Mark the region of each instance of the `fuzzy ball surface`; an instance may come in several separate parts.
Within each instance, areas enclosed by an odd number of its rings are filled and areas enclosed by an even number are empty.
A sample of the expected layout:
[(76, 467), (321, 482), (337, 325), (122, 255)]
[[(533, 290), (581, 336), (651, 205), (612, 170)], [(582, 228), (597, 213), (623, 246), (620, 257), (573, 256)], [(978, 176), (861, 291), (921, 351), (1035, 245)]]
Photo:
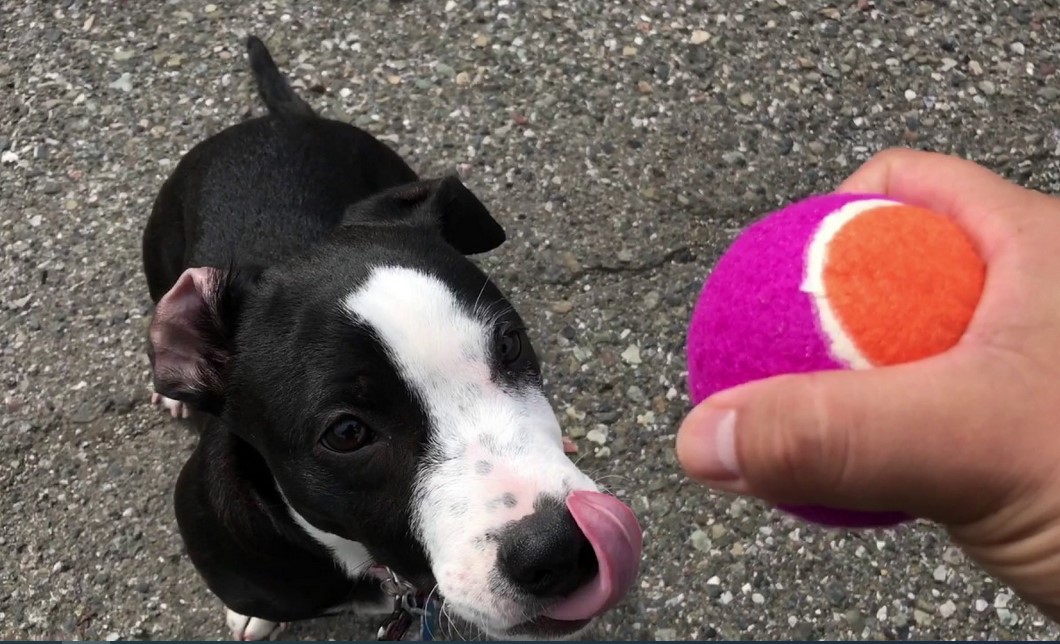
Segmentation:
[[(694, 405), (722, 390), (777, 375), (840, 369), (867, 369), (914, 361), (946, 351), (958, 342), (969, 325), (982, 292), (986, 268), (970, 239), (958, 225), (943, 215), (878, 196), (842, 194), (811, 197), (774, 212), (745, 229), (718, 262), (700, 294), (690, 322), (687, 344), (690, 391)], [(786, 511), (816, 523), (846, 527), (878, 527), (898, 524), (908, 517), (897, 512), (866, 512), (819, 507), (782, 507)]]

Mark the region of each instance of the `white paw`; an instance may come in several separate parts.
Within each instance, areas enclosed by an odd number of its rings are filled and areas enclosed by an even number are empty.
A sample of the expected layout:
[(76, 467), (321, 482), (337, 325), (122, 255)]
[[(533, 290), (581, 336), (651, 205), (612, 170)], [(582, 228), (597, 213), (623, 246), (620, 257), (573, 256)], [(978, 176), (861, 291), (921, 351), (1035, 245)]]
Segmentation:
[(234, 641), (253, 641), (271, 639), (278, 635), (287, 624), (274, 622), (258, 618), (245, 616), (230, 609), (226, 609), (226, 622)]
[(152, 393), (151, 398), (151, 405), (163, 408), (175, 419), (184, 418), (190, 418), (191, 414), (191, 407), (186, 403), (180, 401), (168, 398), (157, 393)]

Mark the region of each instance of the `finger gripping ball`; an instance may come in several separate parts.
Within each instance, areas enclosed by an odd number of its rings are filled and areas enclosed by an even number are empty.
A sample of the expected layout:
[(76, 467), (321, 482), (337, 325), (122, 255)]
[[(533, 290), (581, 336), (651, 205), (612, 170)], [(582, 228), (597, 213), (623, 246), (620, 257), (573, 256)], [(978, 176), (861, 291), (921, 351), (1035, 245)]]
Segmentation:
[[(768, 215), (742, 233), (718, 262), (702, 290), (691, 319), (686, 345), (692, 402), (697, 404), (715, 393), (748, 382), (777, 375), (839, 369), (866, 369), (909, 362), (943, 352), (957, 343), (970, 322), (983, 288), (986, 268), (969, 238), (955, 223), (940, 214), (872, 195), (828, 195), (808, 198)], [(908, 517), (898, 512), (867, 512), (819, 507), (781, 507), (804, 519), (832, 526), (863, 527), (895, 525)]]

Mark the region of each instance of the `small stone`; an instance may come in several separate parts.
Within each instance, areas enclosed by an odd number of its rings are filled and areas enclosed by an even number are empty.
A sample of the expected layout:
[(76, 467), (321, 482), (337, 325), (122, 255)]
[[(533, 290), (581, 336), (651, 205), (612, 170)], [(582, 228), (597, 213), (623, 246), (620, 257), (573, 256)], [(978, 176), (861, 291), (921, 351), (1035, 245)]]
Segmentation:
[(561, 300), (554, 303), (552, 307), (553, 312), (561, 314), (565, 314), (570, 312), (573, 308), (573, 303), (567, 300)]
[(1003, 625), (1010, 626), (1016, 623), (1017, 619), (1013, 613), (1007, 608), (996, 608), (998, 619)]
[(726, 591), (719, 597), (719, 602), (723, 605), (727, 605), (733, 601), (733, 593), (730, 591)]
[(989, 96), (995, 95), (997, 91), (996, 86), (993, 82), (988, 80), (985, 80), (979, 83), (979, 89), (985, 94)]
[(711, 526), (711, 537), (714, 539), (719, 539), (727, 533), (727, 529), (723, 525), (719, 524), (715, 524)]
[(35, 228), (40, 226), (42, 222), (42, 216), (38, 214), (30, 218), (28, 222), (30, 226)]
[(1015, 54), (1022, 57), (1025, 53), (1025, 47), (1022, 42), (1017, 41), (1010, 44), (1010, 50)]
[(573, 439), (577, 439), (582, 438), (586, 436), (586, 430), (582, 427), (577, 425), (573, 425), (575, 426), (568, 427), (566, 431), (567, 436)]
[(451, 77), (455, 75), (455, 71), (453, 67), (444, 63), (438, 63), (435, 68), (436, 73), (441, 76), (447, 77)]
[(628, 249), (623, 249), (618, 252), (616, 256), (618, 260), (624, 263), (628, 263), (633, 261), (634, 255), (632, 251)]
[(983, 612), (987, 610), (990, 606), (989, 602), (984, 599), (980, 598), (975, 601), (974, 607), (977, 612)]
[(803, 621), (793, 626), (790, 635), (793, 641), (808, 641), (816, 639), (814, 636), (814, 626), (811, 622)]
[(401, 77), (397, 75), (388, 75), (387, 80), (388, 84), (393, 85), (397, 85), (401, 83)]
[(974, 60), (970, 61), (968, 66), (971, 73), (975, 75), (982, 75), (983, 71), (981, 64)]
[(940, 605), (938, 609), (939, 613), (944, 619), (948, 619), (953, 616), (956, 612), (957, 608), (955, 604), (952, 600), (948, 600), (941, 605)]
[(940, 566), (936, 567), (933, 573), (933, 577), (936, 581), (940, 582), (944, 582), (948, 579), (949, 575), (949, 570), (947, 566), (943, 565), (938, 565)]
[(121, 636), (116, 632), (112, 632), (106, 635), (105, 641), (112, 642), (119, 640)]
[(813, 154), (818, 155), (822, 154), (826, 150), (825, 146), (822, 142), (818, 141), (813, 141), (808, 144), (808, 148)]
[(132, 50), (117, 50), (113, 55), (114, 61), (127, 61), (133, 58), (136, 54), (136, 52)]
[(600, 445), (604, 445), (607, 441), (607, 434), (606, 430), (596, 429), (588, 431), (585, 437), (587, 441)]
[(751, 597), (753, 603), (757, 605), (761, 605), (765, 603), (765, 597), (760, 593), (753, 593)]
[(216, 12), (218, 8), (217, 5), (213, 4), (206, 4), (204, 8), (204, 12), (207, 13), (212, 13)]
[(642, 361), (639, 347), (635, 345), (629, 345), (620, 355), (623, 360), (628, 364), (633, 365), (639, 365)]
[(741, 104), (745, 107), (752, 107), (755, 103), (755, 97), (750, 93), (746, 92), (741, 94), (739, 99)]
[(648, 81), (642, 80), (637, 82), (637, 88), (640, 93), (645, 95), (653, 93), (652, 85)]
[(470, 84), (470, 75), (466, 72), (459, 72), (455, 78), (455, 82), (459, 85), (465, 86)]
[(697, 529), (691, 535), (690, 540), (693, 548), (698, 551), (703, 552), (709, 552), (712, 547), (712, 542), (706, 533)]
[(64, 206), (66, 210), (73, 210), (77, 209), (79, 204), (76, 200), (72, 199), (68, 199), (64, 201)]
[(126, 92), (132, 91), (133, 87), (131, 74), (127, 72), (120, 75), (120, 77), (108, 85), (111, 88)]
[(657, 629), (654, 634), (654, 641), (677, 641), (677, 633), (676, 629), (664, 628), (662, 629)]
[(1011, 594), (1005, 593), (998, 593), (994, 601), (994, 606), (998, 608), (1007, 608), (1012, 598)]
[(1060, 88), (1052, 86), (1048, 86), (1038, 89), (1037, 96), (1048, 101), (1055, 101), (1060, 99)]
[(627, 388), (626, 393), (627, 397), (631, 400), (635, 402), (642, 402), (646, 400), (646, 396), (641, 388), (635, 385), (632, 385)]
[(733, 166), (737, 165), (743, 162), (744, 156), (739, 150), (734, 150), (722, 154), (722, 160), (726, 165)]
[(637, 47), (629, 46), (625, 46), (622, 51), (622, 55), (625, 57), (632, 57), (636, 55), (638, 51)]
[(689, 42), (693, 45), (699, 45), (707, 42), (710, 38), (709, 32), (702, 30), (694, 30), (691, 35)]
[(904, 94), (905, 98), (910, 101), (915, 100), (917, 96), (916, 92), (911, 89), (907, 89)]
[(932, 619), (930, 614), (923, 611), (919, 609), (915, 609), (913, 614), (914, 620), (919, 626), (924, 626), (930, 623)]
[(475, 37), (473, 42), (474, 46), (478, 48), (483, 48), (487, 47), (490, 43), (490, 38), (485, 35), (479, 35)]

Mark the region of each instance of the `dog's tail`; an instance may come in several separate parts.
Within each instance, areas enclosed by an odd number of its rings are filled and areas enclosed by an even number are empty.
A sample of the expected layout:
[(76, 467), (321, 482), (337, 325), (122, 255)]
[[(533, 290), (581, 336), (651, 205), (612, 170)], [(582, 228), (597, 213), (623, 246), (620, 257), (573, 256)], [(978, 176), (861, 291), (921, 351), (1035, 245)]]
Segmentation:
[(280, 71), (264, 43), (256, 35), (247, 38), (247, 47), (250, 64), (260, 96), (270, 112), (281, 117), (312, 117), (316, 114), (309, 105), (294, 92), (284, 75)]

